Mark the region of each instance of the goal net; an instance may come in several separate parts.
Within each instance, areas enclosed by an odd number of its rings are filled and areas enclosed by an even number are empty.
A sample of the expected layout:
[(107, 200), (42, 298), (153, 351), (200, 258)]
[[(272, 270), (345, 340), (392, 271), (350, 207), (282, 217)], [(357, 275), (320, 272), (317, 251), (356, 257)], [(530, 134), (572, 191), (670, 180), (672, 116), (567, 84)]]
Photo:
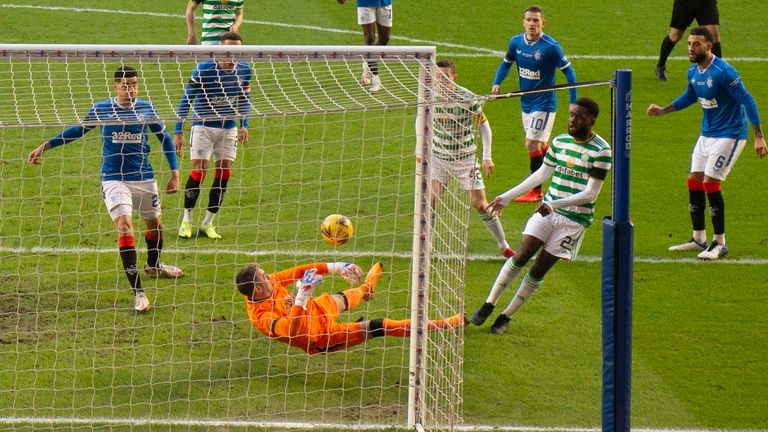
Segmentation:
[[(449, 429), (461, 421), (463, 328), (426, 332), (428, 320), (462, 314), (469, 208), (466, 194), (451, 183), (434, 206), (430, 202), (430, 136), (435, 84), (434, 48), (378, 47), (376, 53), (355, 47), (0, 46), (0, 394), (0, 430), (29, 430), (44, 424), (49, 429), (126, 430), (153, 424), (164, 430), (219, 430), (223, 427), (326, 429), (429, 426)], [(239, 145), (226, 192), (213, 222), (222, 238), (215, 241), (197, 230), (204, 217), (214, 174), (212, 161), (193, 213), (193, 236), (189, 239), (176, 236), (184, 211), (184, 187), (191, 169), (188, 147), (178, 157), (181, 192), (164, 194), (171, 172), (157, 137), (148, 132), (149, 157), (160, 193), (164, 230), (161, 262), (181, 268), (186, 275), (178, 279), (153, 278), (140, 271), (141, 282), (152, 306), (145, 314), (134, 312), (134, 296), (118, 252), (118, 235), (104, 203), (101, 189), (102, 139), (99, 124), (82, 138), (45, 152), (38, 167), (27, 164), (28, 153), (66, 128), (80, 124), (95, 103), (115, 97), (114, 70), (125, 64), (138, 70), (138, 97), (150, 101), (172, 135), (178, 105), (197, 63), (208, 60), (244, 62), (252, 68), (248, 141)], [(343, 351), (313, 356), (261, 333), (252, 325), (233, 279), (240, 268), (255, 261), (268, 273), (314, 262), (354, 262), (366, 272), (376, 261), (384, 264), (384, 274), (372, 300), (338, 316), (338, 322), (379, 319), (412, 320), (411, 338), (380, 337)], [(354, 223), (355, 235), (344, 246), (330, 247), (320, 237), (320, 221), (332, 213), (344, 214)], [(148, 257), (144, 223), (134, 210), (133, 223), (139, 271)], [(374, 94), (360, 81), (365, 61), (376, 61), (383, 88)], [(328, 275), (314, 294), (337, 293), (350, 287), (341, 277)], [(188, 145), (193, 115), (183, 125)]]

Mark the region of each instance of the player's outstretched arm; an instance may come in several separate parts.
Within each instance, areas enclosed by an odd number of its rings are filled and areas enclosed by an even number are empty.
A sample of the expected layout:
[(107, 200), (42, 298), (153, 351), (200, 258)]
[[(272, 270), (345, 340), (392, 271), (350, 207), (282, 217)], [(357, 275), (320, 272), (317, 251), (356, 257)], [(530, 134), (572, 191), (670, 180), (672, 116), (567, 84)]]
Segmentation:
[(520, 183), (506, 192), (500, 195), (494, 199), (489, 207), (493, 207), (494, 211), (499, 211), (509, 203), (514, 198), (521, 195), (537, 185), (541, 184), (549, 178), (554, 173), (554, 167), (544, 163), (542, 166)]
[(238, 9), (237, 9), (235, 13), (235, 20), (233, 24), (230, 28), (230, 31), (234, 32), (238, 32), (240, 27), (243, 22), (244, 18), (244, 8), (242, 7)]
[(40, 161), (43, 153), (51, 148), (50, 142), (46, 140), (46, 142), (40, 145), (29, 153), (27, 160), (30, 165), (36, 165), (40, 164)]
[(355, 264), (346, 262), (332, 262), (327, 264), (328, 270), (329, 273), (338, 275), (345, 279), (349, 284), (354, 285), (359, 284), (360, 278), (362, 275), (362, 269)]

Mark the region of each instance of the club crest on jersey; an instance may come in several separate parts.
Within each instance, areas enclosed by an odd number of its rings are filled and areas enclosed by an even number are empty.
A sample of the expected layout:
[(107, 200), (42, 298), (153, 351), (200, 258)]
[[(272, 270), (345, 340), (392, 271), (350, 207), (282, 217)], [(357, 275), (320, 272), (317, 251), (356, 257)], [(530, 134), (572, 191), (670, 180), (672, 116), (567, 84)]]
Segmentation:
[(541, 78), (541, 74), (539, 70), (532, 70), (525, 68), (520, 67), (522, 68), (519, 68), (519, 76), (524, 79), (534, 80), (538, 80)]
[(706, 81), (706, 85), (708, 88), (712, 88), (713, 86), (713, 82), (712, 77), (708, 77)]
[(699, 101), (703, 109), (709, 109), (718, 108), (718, 103), (716, 99), (716, 98), (709, 99), (703, 98), (699, 98)]
[(534, 58), (538, 61), (540, 61), (542, 59), (543, 55), (541, 51), (540, 50), (536, 50), (534, 54)]

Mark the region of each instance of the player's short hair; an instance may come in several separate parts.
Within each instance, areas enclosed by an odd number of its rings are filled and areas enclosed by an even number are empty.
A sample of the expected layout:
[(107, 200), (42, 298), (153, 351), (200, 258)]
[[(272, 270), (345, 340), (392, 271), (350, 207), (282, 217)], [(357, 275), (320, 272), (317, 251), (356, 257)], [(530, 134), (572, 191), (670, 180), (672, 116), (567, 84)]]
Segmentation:
[(707, 42), (714, 43), (714, 39), (712, 34), (710, 30), (703, 26), (699, 26), (691, 29), (690, 35), (695, 36), (704, 36), (704, 37)]
[(596, 119), (599, 114), (599, 106), (597, 102), (590, 98), (586, 97), (580, 97), (573, 103), (586, 109), (591, 116)]
[(258, 284), (265, 284), (269, 282), (261, 276), (264, 274), (258, 270), (261, 270), (260, 265), (253, 263), (242, 268), (238, 273), (236, 277), (236, 285), (239, 292), (250, 299), (253, 295), (255, 288)]
[(236, 32), (230, 31), (223, 34), (222, 34), (220, 39), (222, 43), (227, 40), (233, 40), (242, 42), (243, 40), (240, 34)]
[(535, 4), (528, 7), (524, 10), (524, 14), (528, 12), (537, 13), (541, 14), (543, 18), (544, 12), (542, 7), (538, 5)]
[(138, 75), (137, 71), (132, 66), (122, 65), (115, 71), (114, 76), (114, 81), (120, 81), (124, 79), (137, 77)]
[(436, 65), (440, 68), (450, 68), (451, 72), (456, 75), (456, 66), (454, 62), (446, 59), (447, 60), (441, 60), (436, 63)]

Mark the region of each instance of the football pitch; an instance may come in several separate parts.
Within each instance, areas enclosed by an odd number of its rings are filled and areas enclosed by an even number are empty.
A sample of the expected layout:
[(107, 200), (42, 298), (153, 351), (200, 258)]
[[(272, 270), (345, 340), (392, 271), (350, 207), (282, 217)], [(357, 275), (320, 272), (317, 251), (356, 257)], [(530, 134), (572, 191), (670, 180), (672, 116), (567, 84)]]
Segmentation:
[[(685, 181), (702, 111), (696, 106), (657, 119), (644, 115), (648, 103), (667, 104), (682, 92), (686, 83), (685, 42), (678, 43), (668, 64), (670, 82), (657, 82), (653, 73), (659, 46), (668, 28), (671, 0), (584, 2), (541, 1), (548, 22), (544, 30), (558, 40), (573, 63), (579, 81), (608, 79), (616, 69), (633, 69), (631, 215), (635, 229), (632, 424), (635, 428), (768, 430), (768, 229), (763, 211), (768, 205), (764, 184), (768, 160), (759, 161), (752, 147), (752, 136), (723, 188), (727, 209), (728, 256), (717, 262), (699, 262), (693, 254), (668, 253), (667, 246), (689, 239), (690, 229)], [(12, 403), (15, 414), (54, 416), (86, 398), (109, 398), (116, 404), (135, 402), (137, 417), (157, 413), (162, 417), (207, 417), (248, 391), (248, 362), (230, 363), (216, 335), (234, 335), (224, 346), (262, 337), (250, 329), (241, 305), (218, 300), (231, 297), (232, 274), (215, 270), (222, 261), (232, 268), (247, 263), (252, 256), (218, 250), (213, 242), (200, 241), (194, 254), (174, 236), (181, 200), (169, 199), (163, 203), (167, 230), (165, 248), (181, 263), (194, 257), (217, 281), (217, 289), (183, 296), (180, 305), (158, 303), (154, 317), (177, 333), (160, 335), (145, 330), (151, 324), (113, 310), (127, 300), (124, 276), (118, 271), (108, 217), (101, 212), (93, 230), (110, 233), (103, 238), (81, 239), (48, 223), (49, 234), (60, 235), (59, 250), (87, 245), (83, 253), (69, 253), (72, 268), (94, 268), (93, 274), (66, 274), (67, 288), (90, 284), (114, 287), (100, 294), (72, 292), (72, 304), (46, 305), (41, 309), (70, 311), (58, 318), (13, 315), (41, 308), (8, 291), (19, 283), (7, 274), (22, 275), (33, 286), (44, 284), (33, 272), (45, 263), (45, 254), (15, 259), (17, 224), (41, 216), (39, 208), (9, 202), (22, 189), (32, 187), (0, 179), (1, 208), (14, 210), (0, 219), (0, 257), (14, 257), (17, 268), (0, 263), (0, 293), (12, 306), (0, 306), (0, 332), (6, 336), (12, 328), (27, 330), (24, 341), (0, 340), (2, 360), (21, 358), (22, 346), (41, 346), (43, 359), (72, 365), (65, 378), (83, 387), (68, 389), (68, 398), (54, 394), (27, 398), (1, 390), (17, 387), (19, 378), (0, 370), (0, 418), (7, 417)], [(566, 429), (600, 427), (601, 382), (600, 287), (601, 217), (610, 213), (610, 189), (607, 183), (597, 203), (596, 218), (581, 248), (579, 261), (555, 265), (535, 297), (514, 317), (507, 335), (491, 335), (486, 326), (465, 329), (463, 419), (469, 425)], [(0, 0), (0, 43), (180, 44), (185, 41), (184, 1), (130, 1)], [(456, 61), (460, 84), (480, 94), (487, 93), (509, 37), (522, 31), (521, 14), (527, 3), (447, 0), (440, 2), (395, 0), (392, 45), (436, 45), (438, 57)], [(353, 3), (341, 6), (332, 0), (255, 2), (246, 0), (246, 20), (240, 31), (247, 44), (361, 44)], [(763, 78), (768, 60), (764, 47), (766, 6), (759, 0), (720, 2), (723, 55), (738, 69), (764, 117), (768, 116), (768, 84)], [(485, 109), (493, 130), (495, 173), (485, 181), (489, 198), (503, 192), (524, 178), (528, 171), (517, 100), (488, 102)], [(154, 364), (174, 356), (221, 366), (215, 376), (194, 376), (192, 371), (169, 370), (167, 376), (130, 375), (126, 380), (111, 383), (77, 373), (78, 361), (98, 367), (120, 368), (123, 359), (99, 355), (100, 348), (118, 342), (141, 348), (153, 347), (153, 358), (142, 360)], [(469, 312), (482, 303), (502, 261), (478, 217), (472, 216), (465, 301)], [(60, 320), (74, 321), (82, 329), (127, 326), (122, 332), (69, 334), (60, 340), (92, 340), (90, 351), (57, 353), (57, 347), (46, 345), (46, 332), (71, 326)], [(21, 158), (44, 139), (36, 133), (22, 149), (0, 149), (3, 177), (32, 177)], [(329, 382), (325, 373), (349, 358), (329, 356), (305, 371), (313, 395), (345, 383)], [(507, 207), (501, 221), (514, 248), (533, 206), (520, 204)], [(609, 89), (597, 87), (578, 92), (597, 100), (603, 109), (594, 130), (609, 139)], [(408, 391), (394, 384), (375, 395), (353, 394), (361, 400), (369, 397), (391, 404)], [(303, 365), (282, 352), (270, 364), (277, 375)], [(152, 392), (190, 398), (189, 404), (153, 404)], [(41, 364), (16, 365), (16, 369), (40, 369), (34, 376), (44, 388), (53, 375)], [(226, 416), (247, 415), (249, 410), (269, 411), (270, 401), (246, 401), (240, 411)], [(555, 133), (566, 131), (566, 94), (561, 95)], [(230, 379), (238, 385), (212, 391), (198, 382)], [(384, 262), (388, 268), (408, 269), (408, 260), (396, 255)], [(110, 417), (109, 406), (98, 406), (80, 415)], [(392, 285), (407, 286), (406, 271), (391, 274)], [(147, 282), (152, 289), (171, 291), (169, 281)], [(507, 92), (518, 89), (512, 74), (501, 88)], [(380, 355), (374, 347), (364, 361), (375, 365)], [(185, 348), (170, 343), (172, 339), (193, 341)], [(57, 184), (66, 208), (68, 188)], [(127, 379), (144, 379), (154, 385), (130, 383)], [(73, 157), (87, 152), (72, 144)], [(182, 389), (174, 384), (176, 378), (190, 385)], [(364, 381), (360, 389), (382, 384)], [(23, 411), (25, 406), (54, 408)], [(99, 163), (93, 147), (90, 163)], [(406, 383), (407, 377), (384, 377)], [(376, 311), (403, 315), (407, 311)]]

